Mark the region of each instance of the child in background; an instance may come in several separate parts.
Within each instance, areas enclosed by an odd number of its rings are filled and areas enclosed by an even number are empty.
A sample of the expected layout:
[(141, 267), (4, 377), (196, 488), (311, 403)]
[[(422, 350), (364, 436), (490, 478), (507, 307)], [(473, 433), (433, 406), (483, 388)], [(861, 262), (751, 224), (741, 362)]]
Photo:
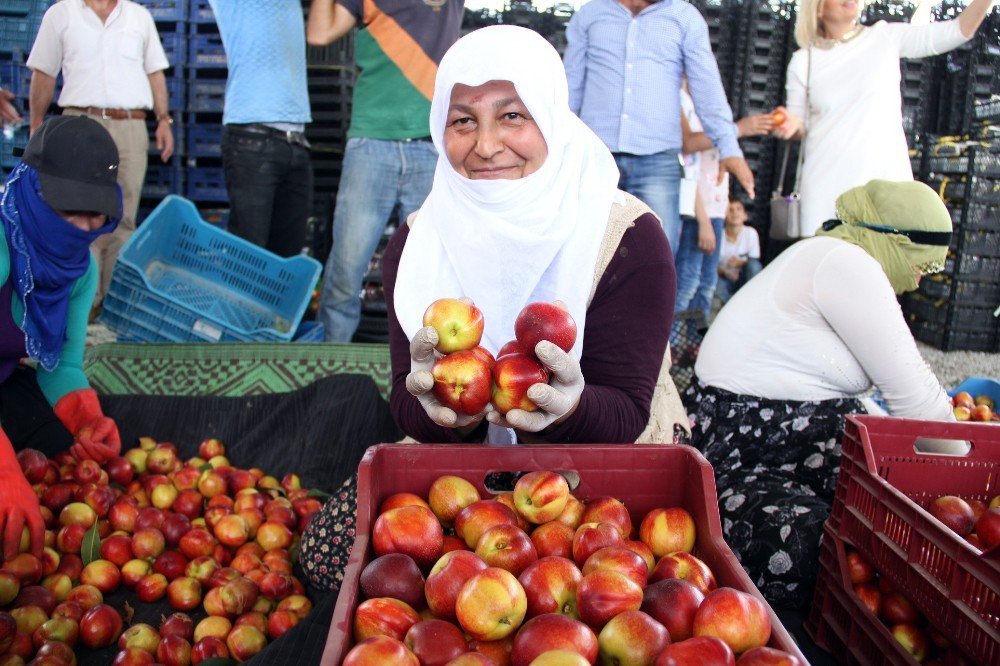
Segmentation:
[(726, 212), (718, 265), (718, 280), (715, 293), (724, 305), (740, 287), (756, 275), (761, 269), (759, 236), (754, 228), (745, 226), (748, 216), (742, 201), (731, 199)]

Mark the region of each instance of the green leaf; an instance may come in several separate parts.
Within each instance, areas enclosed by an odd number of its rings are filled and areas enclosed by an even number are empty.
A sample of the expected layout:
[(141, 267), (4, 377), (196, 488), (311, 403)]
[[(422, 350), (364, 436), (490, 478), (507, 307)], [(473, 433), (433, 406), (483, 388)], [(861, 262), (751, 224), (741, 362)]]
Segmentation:
[(202, 472), (214, 469), (212, 465), (209, 463), (204, 463), (204, 464), (198, 467), (198, 470)]
[(199, 662), (200, 666), (233, 666), (237, 664), (235, 660), (223, 657), (213, 657)]
[(100, 551), (101, 539), (99, 535), (97, 522), (85, 533), (82, 543), (81, 550), (81, 557), (84, 567), (93, 561), (101, 558)]
[(332, 495), (321, 490), (315, 488), (311, 489), (307, 492), (307, 497), (312, 498), (323, 499), (327, 499), (333, 496)]

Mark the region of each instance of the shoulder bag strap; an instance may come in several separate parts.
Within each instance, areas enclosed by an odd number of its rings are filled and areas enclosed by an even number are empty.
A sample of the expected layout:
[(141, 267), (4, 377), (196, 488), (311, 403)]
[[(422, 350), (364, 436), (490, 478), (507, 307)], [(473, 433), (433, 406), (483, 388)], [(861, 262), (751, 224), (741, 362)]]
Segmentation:
[[(810, 112), (809, 97), (809, 93), (811, 74), (811, 62), (812, 58), (810, 45), (807, 49), (807, 72), (806, 89), (805, 110), (803, 116), (802, 134), (796, 169), (796, 175), (792, 193), (793, 196), (798, 198), (802, 174), (802, 166), (804, 158), (806, 134), (806, 123)], [(782, 184), (784, 177), (784, 170), (782, 173)], [(786, 161), (788, 156), (786, 151)]]

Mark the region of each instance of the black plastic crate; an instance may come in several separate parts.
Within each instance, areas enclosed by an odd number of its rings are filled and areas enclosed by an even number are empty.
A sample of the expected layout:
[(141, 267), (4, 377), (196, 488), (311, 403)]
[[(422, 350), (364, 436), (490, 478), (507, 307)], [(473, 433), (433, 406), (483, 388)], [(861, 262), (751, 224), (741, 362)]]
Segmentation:
[(943, 299), (933, 299), (919, 293), (911, 293), (907, 301), (907, 310), (910, 316), (920, 319), (927, 323), (941, 326), (951, 329), (969, 331), (992, 332), (997, 328), (997, 318), (993, 316), (993, 311), (996, 306), (989, 303), (967, 304), (952, 303)]
[(950, 328), (925, 321), (915, 317), (909, 323), (914, 336), (918, 340), (944, 351), (972, 351), (991, 352), (1000, 351), (1000, 336), (996, 329), (992, 332), (984, 331), (973, 331)]
[(1000, 304), (1000, 280), (993, 282), (987, 282), (963, 280), (954, 280), (946, 275), (939, 274), (925, 277), (920, 282), (919, 292), (930, 299), (953, 300), (957, 303), (974, 304)]

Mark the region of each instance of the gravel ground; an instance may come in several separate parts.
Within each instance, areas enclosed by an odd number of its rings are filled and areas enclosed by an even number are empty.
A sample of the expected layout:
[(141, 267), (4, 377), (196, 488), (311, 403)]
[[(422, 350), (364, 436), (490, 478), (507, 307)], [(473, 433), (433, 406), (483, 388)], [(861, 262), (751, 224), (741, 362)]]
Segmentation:
[[(943, 352), (927, 345), (918, 342), (918, 348), (945, 388), (951, 389), (966, 378), (977, 377), (1000, 378), (1000, 353), (969, 352), (961, 351)], [(115, 336), (108, 328), (101, 324), (91, 324), (88, 328), (87, 347), (115, 341)]]

